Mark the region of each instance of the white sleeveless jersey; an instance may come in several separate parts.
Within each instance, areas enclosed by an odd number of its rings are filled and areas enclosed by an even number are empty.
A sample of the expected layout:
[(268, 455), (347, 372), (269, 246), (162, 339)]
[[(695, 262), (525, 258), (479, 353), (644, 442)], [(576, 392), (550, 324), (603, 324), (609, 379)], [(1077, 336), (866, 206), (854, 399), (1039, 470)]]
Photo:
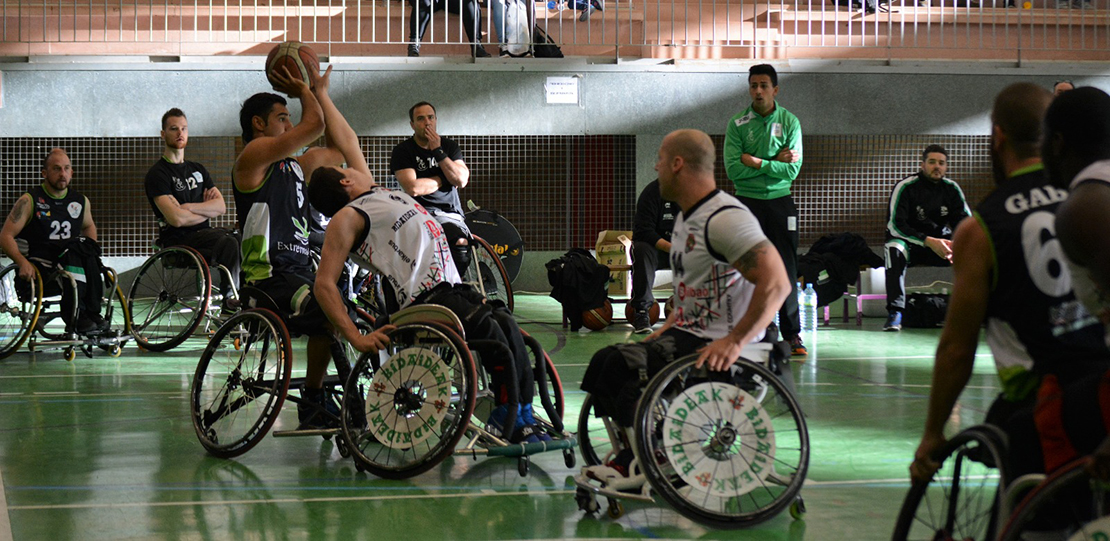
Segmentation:
[[(1100, 291), (1089, 270), (1074, 263), (1065, 257), (1071, 272), (1073, 292), (1090, 314), (1097, 315), (1110, 310), (1110, 292), (1104, 292)], [(1073, 190), (1081, 183), (1093, 181), (1100, 182), (1110, 185), (1110, 160), (1104, 160), (1093, 163), (1081, 171), (1073, 180), (1069, 189)], [(1106, 342), (1110, 346), (1110, 327), (1107, 328)]]
[(381, 276), (384, 285), (392, 288), (400, 308), (406, 307), (419, 295), (443, 282), (454, 284), (460, 283), (461, 279), (452, 259), (447, 239), (438, 221), (408, 195), (382, 188), (376, 188), (356, 198), (347, 205), (362, 214), (366, 221), (366, 235), (351, 253), (352, 259), (362, 267)]
[[(755, 287), (731, 264), (758, 243), (766, 239), (755, 218), (745, 206), (732, 196), (718, 190), (691, 208), (689, 212), (680, 212), (676, 218), (671, 239), (670, 263), (674, 274), (675, 302), (675, 326), (702, 338), (713, 340), (726, 336), (739, 321), (748, 309)], [(722, 222), (714, 222), (714, 231), (721, 231), (717, 224), (726, 225), (730, 238), (715, 236), (707, 241), (707, 226), (711, 219)], [(761, 340), (764, 334), (761, 330), (755, 340)]]

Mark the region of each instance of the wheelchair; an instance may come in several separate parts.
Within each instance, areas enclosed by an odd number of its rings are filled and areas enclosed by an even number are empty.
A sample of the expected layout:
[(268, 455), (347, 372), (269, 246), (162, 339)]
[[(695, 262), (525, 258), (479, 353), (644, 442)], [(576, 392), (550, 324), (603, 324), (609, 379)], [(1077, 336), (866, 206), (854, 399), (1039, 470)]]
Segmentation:
[(0, 270), (0, 360), (15, 353), (26, 342), (31, 353), (42, 350), (62, 349), (65, 360), (74, 361), (78, 350), (91, 359), (96, 348), (102, 349), (112, 357), (120, 357), (123, 346), (130, 337), (129, 319), (125, 299), (118, 285), (118, 274), (110, 267), (102, 267), (104, 286), (109, 295), (102, 300), (104, 318), (112, 324), (109, 330), (79, 334), (73, 331), (72, 324), (77, 318), (76, 300), (68, 311), (62, 301), (63, 291), (67, 291), (75, 300), (77, 296), (77, 281), (58, 264), (44, 274), (37, 267), (33, 281), (19, 279), (19, 265), (13, 263)]
[[(622, 429), (613, 420), (595, 416), (593, 397), (587, 396), (579, 416), (578, 435), (586, 467), (575, 478), (578, 508), (590, 514), (599, 512), (598, 496), (608, 499), (607, 515), (615, 520), (624, 514), (622, 499), (653, 502), (655, 493), (685, 517), (714, 528), (738, 528), (754, 525), (773, 517), (788, 507), (795, 520), (806, 512), (800, 493), (808, 468), (810, 446), (805, 419), (791, 389), (787, 364), (772, 354), (773, 344), (758, 343), (745, 346), (738, 361), (726, 371), (718, 372), (696, 367), (696, 353), (671, 362), (649, 381), (638, 402), (632, 430)], [(606, 464), (619, 456), (633, 456), (625, 474)]]
[(1002, 541), (1020, 541), (1026, 539), (1050, 539), (1071, 540), (1110, 539), (1110, 484), (1093, 478), (1085, 471), (1091, 457), (1085, 457), (1073, 461), (1054, 472), (1028, 492), (1011, 515), (999, 538)]
[[(429, 470), (450, 455), (511, 457), (517, 459), (518, 472), (522, 477), (528, 474), (531, 455), (549, 451), (561, 451), (567, 467), (574, 467), (576, 438), (565, 430), (562, 421), (564, 406), (562, 385), (553, 363), (534, 338), (523, 332), (524, 340), (533, 357), (536, 394), (546, 418), (538, 414), (534, 417), (551, 440), (532, 443), (511, 443), (488, 428), (484, 422), (496, 404), (483, 367), (474, 360), (471, 349), (500, 350), (501, 355), (511, 355), (507, 346), (495, 341), (466, 340), (458, 316), (443, 306), (426, 304), (407, 307), (390, 317), (390, 323), (398, 327), (390, 334), (391, 346), (375, 355), (364, 355), (355, 366), (343, 394), (342, 415), (343, 435), (357, 469), (388, 479), (405, 479)], [(509, 403), (516, 403), (519, 389), (509, 388)], [(504, 426), (514, 426), (516, 412), (511, 409)], [(508, 380), (516, 383), (515, 373)]]
[(127, 296), (128, 313), (133, 316), (130, 325), (136, 342), (146, 350), (161, 352), (174, 348), (196, 333), (202, 320), (206, 321), (203, 333), (210, 334), (212, 323), (226, 317), (222, 295), (212, 295), (212, 268), (216, 270), (221, 282), (231, 284), (230, 297), (238, 297), (230, 271), (222, 265), (210, 266), (198, 251), (188, 246), (172, 246), (159, 250), (140, 267)]

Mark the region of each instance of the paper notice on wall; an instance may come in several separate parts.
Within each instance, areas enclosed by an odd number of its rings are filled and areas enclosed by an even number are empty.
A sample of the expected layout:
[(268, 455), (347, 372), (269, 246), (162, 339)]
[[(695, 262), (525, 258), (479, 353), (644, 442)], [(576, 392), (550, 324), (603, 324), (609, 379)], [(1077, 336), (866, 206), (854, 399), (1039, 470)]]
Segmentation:
[(579, 102), (579, 79), (576, 77), (547, 77), (544, 87), (547, 104), (568, 104), (577, 105)]

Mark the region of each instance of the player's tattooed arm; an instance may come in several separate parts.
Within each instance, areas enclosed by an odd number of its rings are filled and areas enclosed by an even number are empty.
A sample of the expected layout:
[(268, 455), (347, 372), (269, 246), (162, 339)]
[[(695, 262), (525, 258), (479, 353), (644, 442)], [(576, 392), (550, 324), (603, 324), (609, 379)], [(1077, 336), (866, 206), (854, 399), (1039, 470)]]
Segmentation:
[(30, 201), (25, 197), (20, 197), (17, 201), (13, 209), (9, 215), (9, 221), (14, 224), (19, 224), (23, 221), (24, 217), (28, 211), (28, 206), (30, 205)]
[(768, 254), (770, 250), (775, 250), (769, 241), (764, 240), (757, 244), (742, 255), (739, 260), (741, 273), (747, 275), (753, 270), (758, 267), (760, 260)]

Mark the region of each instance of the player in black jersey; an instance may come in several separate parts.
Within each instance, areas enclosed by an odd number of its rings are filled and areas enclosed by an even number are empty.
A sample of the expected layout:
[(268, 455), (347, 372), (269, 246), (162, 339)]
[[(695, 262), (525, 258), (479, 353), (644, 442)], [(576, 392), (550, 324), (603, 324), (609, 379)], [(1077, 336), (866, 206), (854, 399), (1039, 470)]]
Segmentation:
[(1091, 374), (1101, 374), (1110, 364), (1110, 352), (1102, 340), (1100, 325), (1078, 304), (1054, 234), (1054, 211), (1068, 193), (1051, 185), (1040, 160), (1041, 121), (1052, 97), (1045, 89), (1027, 82), (1009, 86), (997, 96), (992, 113), (991, 156), (998, 187), (976, 208), (975, 219), (963, 221), (957, 228), (953, 243), (954, 286), (947, 318), (937, 351), (925, 431), (910, 469), (914, 480), (928, 480), (938, 467), (931, 457), (946, 444), (942, 430), (960, 394), (971, 376), (980, 329), (984, 324), (1003, 390), (986, 415), (986, 421), (1002, 428), (1009, 436), (1008, 472), (1014, 476), (1051, 469), (1049, 457), (1042, 454), (1033, 407), (1053, 387), (1081, 382)]
[[(41, 171), (44, 182), (28, 191), (19, 198), (0, 232), (0, 246), (9, 257), (19, 265), (19, 277), (28, 280), (33, 279), (36, 266), (45, 279), (58, 264), (73, 276), (77, 284), (77, 299), (70, 298), (70, 289), (63, 287), (63, 313), (72, 313), (73, 302), (77, 304), (77, 317), (75, 321), (65, 321), (72, 331), (83, 334), (108, 328), (109, 324), (99, 313), (103, 294), (102, 269), (96, 228), (87, 197), (70, 188), (72, 177), (71, 162), (65, 150), (56, 147), (44, 158)], [(26, 241), (27, 253), (22, 254), (16, 238)]]
[[(164, 247), (183, 245), (196, 249), (211, 264), (220, 264), (228, 269), (236, 286), (239, 276), (239, 240), (229, 231), (210, 227), (209, 220), (222, 215), (227, 211), (223, 195), (215, 185), (208, 171), (201, 163), (185, 160), (185, 150), (188, 143), (188, 123), (185, 113), (177, 108), (172, 108), (163, 115), (160, 135), (165, 145), (162, 157), (149, 169), (144, 180), (144, 188), (159, 225), (159, 246)], [(220, 291), (226, 300), (232, 285), (221, 281)]]
[[(271, 93), (256, 93), (242, 105), (240, 120), (245, 147), (235, 161), (232, 174), (238, 222), (242, 233), (242, 270), (245, 283), (263, 290), (273, 298), (293, 331), (308, 335), (306, 383), (301, 395), (305, 400), (324, 405), (338, 416), (338, 406), (326, 398), (322, 386), (330, 359), (330, 327), (312, 292), (313, 277), (309, 244), (309, 206), (306, 191), (306, 180), (318, 166), (342, 164), (343, 154), (330, 146), (310, 148), (297, 157), (293, 156), (322, 135), (333, 141), (325, 126), (337, 112), (327, 92), (331, 70), (330, 66), (324, 76), (310, 72), (310, 82), (292, 78), (286, 70), (274, 76), (288, 94), (302, 102), (301, 122), (293, 126), (285, 98)], [(322, 428), (325, 420), (315, 415), (315, 409), (304, 405), (299, 411), (302, 428)]]

